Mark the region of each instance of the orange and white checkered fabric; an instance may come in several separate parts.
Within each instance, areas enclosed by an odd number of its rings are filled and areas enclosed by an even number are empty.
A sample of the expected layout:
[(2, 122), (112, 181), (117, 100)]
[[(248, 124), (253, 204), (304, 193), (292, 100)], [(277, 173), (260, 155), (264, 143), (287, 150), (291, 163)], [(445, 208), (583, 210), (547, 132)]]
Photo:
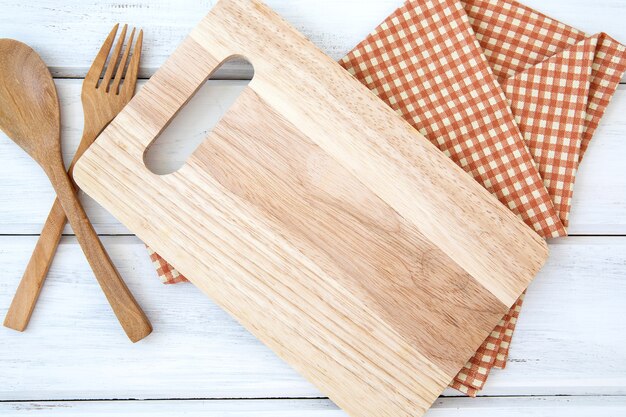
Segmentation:
[[(455, 0), (413, 1), (408, 2), (393, 14), (340, 62), (344, 67), (393, 108), (528, 224), (544, 237), (564, 236), (565, 231), (520, 129), (517, 125), (511, 108), (476, 38), (463, 5)], [(452, 384), (469, 394), (481, 389), (496, 359), (511, 320), (507, 318), (497, 326)]]
[(568, 225), (575, 174), (584, 153), (626, 68), (626, 48), (604, 33), (590, 36), (514, 1), (506, 0), (461, 0), (480, 45), (494, 73), (504, 90), (518, 124), (564, 226)]
[(188, 280), (181, 274), (170, 264), (164, 259), (150, 248), (147, 247), (148, 252), (151, 260), (156, 271), (159, 277), (164, 284), (174, 284), (182, 282), (187, 282)]
[(506, 346), (508, 353), (508, 344), (510, 343), (515, 325), (517, 321), (525, 295), (523, 294), (516, 302), (488, 337), (483, 343), (480, 350), (474, 355), (457, 375), (449, 386), (467, 395), (474, 397), (484, 385), (492, 367), (500, 365), (501, 369), (505, 366), (506, 358), (503, 353), (500, 353), (500, 348)]
[[(511, 0), (410, 0), (391, 15), (339, 63), (348, 70), (540, 234), (545, 238), (565, 235), (576, 171), (586, 148), (626, 68), (626, 48), (604, 34), (589, 36)], [(521, 296), (450, 385), (472, 397), (482, 388), (493, 366), (505, 367), (510, 343), (523, 300)], [(169, 284), (186, 280), (158, 254), (151, 253), (151, 258), (162, 281)]]
[[(584, 41), (567, 50), (504, 80), (502, 85), (516, 120), (538, 169), (563, 225), (567, 227), (575, 176), (578, 166), (588, 99), (592, 65), (596, 44), (595, 40), (591, 42)], [(565, 73), (564, 68), (573, 69)]]
[(462, 4), (454, 0), (408, 1), (384, 22), (339, 63), (387, 103), (448, 156), (544, 237), (556, 237), (565, 235), (565, 229), (561, 223), (504, 95), (476, 39)]
[[(567, 226), (576, 171), (591, 139), (626, 69), (626, 47), (603, 33), (592, 36), (559, 22), (517, 2), (509, 0), (461, 0), (477, 38), (493, 71), (504, 90), (513, 112), (563, 224)], [(521, 302), (503, 320), (508, 321), (506, 329), (502, 329), (501, 338), (495, 360), (492, 365), (484, 363), (479, 366), (474, 365), (472, 372), (479, 370), (484, 377), (475, 378), (468, 391), (470, 395), (482, 388), (488, 374), (485, 370), (491, 366), (504, 367)], [(493, 352), (484, 344), (480, 351), (488, 351), (491, 357)]]

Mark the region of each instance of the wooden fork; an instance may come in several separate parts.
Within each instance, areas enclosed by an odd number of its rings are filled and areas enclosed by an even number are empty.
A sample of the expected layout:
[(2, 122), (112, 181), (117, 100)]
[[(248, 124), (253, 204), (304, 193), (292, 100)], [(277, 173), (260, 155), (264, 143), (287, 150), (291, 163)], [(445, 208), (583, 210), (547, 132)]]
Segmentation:
[[(81, 141), (68, 171), (71, 179), (74, 165), (99, 134), (132, 98), (136, 84), (142, 45), (143, 32), (140, 30), (133, 48), (135, 29), (132, 30), (126, 48), (121, 54), (128, 27), (125, 24), (107, 66), (106, 61), (116, 36), (119, 25), (115, 25), (102, 46), (83, 82), (81, 97), (84, 111), (84, 129)], [(56, 199), (12, 302), (4, 322), (4, 326), (20, 331), (26, 328), (60, 240), (67, 219), (60, 202)], [(108, 299), (116, 315), (130, 339), (135, 342), (150, 334), (152, 328), (147, 318), (121, 280), (114, 291), (112, 283), (106, 297), (124, 292), (125, 298), (132, 300), (124, 304)]]

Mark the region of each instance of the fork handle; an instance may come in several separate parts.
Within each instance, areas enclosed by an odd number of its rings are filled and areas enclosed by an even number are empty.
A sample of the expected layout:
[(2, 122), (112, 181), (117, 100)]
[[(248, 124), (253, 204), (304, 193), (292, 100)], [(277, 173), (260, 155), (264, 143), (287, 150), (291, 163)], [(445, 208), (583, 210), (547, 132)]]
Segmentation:
[(84, 252), (97, 280), (114, 312), (127, 335), (132, 342), (137, 342), (151, 333), (152, 327), (145, 314), (120, 276), (104, 248), (86, 214), (75, 192), (74, 186), (60, 163), (58, 168), (52, 171), (49, 176), (55, 189), (60, 203)]
[(60, 202), (56, 198), (45, 224), (10, 306), (4, 321), (4, 326), (19, 331), (24, 331), (28, 324), (35, 305), (57, 249), (67, 219)]
[[(41, 233), (4, 320), (4, 326), (19, 331), (24, 331), (28, 324), (52, 262), (62, 235), (63, 230), (67, 222), (67, 218), (58, 198), (55, 198), (52, 208), (47, 218)], [(99, 132), (86, 123), (82, 139), (70, 166), (68, 173), (71, 177), (74, 165), (95, 139)]]

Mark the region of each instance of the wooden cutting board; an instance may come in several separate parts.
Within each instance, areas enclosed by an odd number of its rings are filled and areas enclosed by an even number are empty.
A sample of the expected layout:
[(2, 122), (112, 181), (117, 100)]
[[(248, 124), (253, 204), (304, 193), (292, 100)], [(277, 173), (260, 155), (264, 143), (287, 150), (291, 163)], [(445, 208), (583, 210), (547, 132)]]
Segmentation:
[[(78, 162), (74, 174), (78, 184), (195, 284), (352, 416), (419, 416), (426, 411), (533, 278), (547, 257), (546, 244), (471, 178), (351, 76), (262, 3), (248, 0), (221, 0)], [(169, 175), (155, 175), (143, 163), (143, 153), (187, 101), (221, 63), (234, 56), (245, 56), (255, 67), (255, 77), (229, 111), (180, 170)]]

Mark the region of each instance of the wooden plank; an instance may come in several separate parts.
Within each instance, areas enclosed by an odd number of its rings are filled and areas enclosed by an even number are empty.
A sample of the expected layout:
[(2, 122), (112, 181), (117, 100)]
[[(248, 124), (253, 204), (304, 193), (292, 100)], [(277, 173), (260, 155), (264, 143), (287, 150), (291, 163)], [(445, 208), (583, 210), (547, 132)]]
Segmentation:
[[(54, 291), (40, 307), (37, 329), (6, 341), (7, 329), (0, 329), (0, 346), (5, 352), (31, 345), (24, 354), (8, 358), (28, 364), (11, 368), (6, 375), (0, 362), (0, 380), (4, 387), (18, 388), (19, 398), (46, 399), (79, 393), (90, 377), (73, 367), (72, 357), (86, 365), (90, 356), (103, 359), (93, 370), (103, 377), (104, 391), (87, 382), (89, 393), (85, 398), (126, 398), (135, 393), (130, 384), (145, 386), (143, 399), (158, 391), (169, 399), (164, 383), (173, 386), (172, 393), (201, 397), (223, 383), (222, 393), (235, 399), (241, 391), (256, 396), (320, 395), (268, 352), (255, 346), (255, 341), (214, 306), (206, 307), (204, 298), (188, 284), (164, 288), (157, 283), (141, 246), (135, 239), (107, 238), (107, 247), (116, 246), (115, 257), (124, 259), (124, 277), (132, 276), (136, 291), (152, 307), (148, 314), (161, 317), (158, 346), (142, 347), (142, 353), (162, 349), (163, 355), (150, 353), (144, 362), (117, 334), (115, 321), (88, 270), (77, 245), (71, 238), (65, 240), (52, 277), (43, 293)], [(624, 366), (622, 328), (605, 325), (612, 313), (606, 311), (587, 320), (583, 316), (594, 303), (615, 306), (624, 287), (612, 284), (623, 277), (625, 259), (614, 255), (623, 245), (611, 248), (580, 248), (558, 264), (545, 279), (552, 281), (562, 270), (567, 274), (537, 293), (549, 307), (540, 314), (527, 302), (507, 370), (493, 374), (484, 393), (496, 395), (550, 393), (624, 394)], [(14, 37), (36, 45), (51, 62), (58, 76), (84, 76), (105, 33), (118, 21), (144, 25), (151, 37), (142, 76), (149, 77), (211, 6), (215, 0), (136, 0), (132, 4), (109, 0), (90, 2), (75, 0), (69, 2), (0, 0), (0, 37)], [(570, 234), (626, 234), (626, 167), (620, 159), (625, 153), (626, 95), (622, 86), (585, 160), (577, 184)], [(285, 406), (285, 401), (245, 401), (232, 404), (227, 401), (160, 401), (0, 403), (0, 415), (170, 415), (174, 414), (256, 416), (345, 416), (327, 401), (308, 400)], [(319, 46), (338, 59), (403, 0), (268, 0)], [(0, 234), (38, 234), (53, 197), (44, 175), (0, 134)], [(440, 416), (625, 416), (623, 397), (531, 397), (521, 398), (442, 399), (449, 406)], [(605, 30), (625, 43), (623, 19), (626, 3), (616, 0), (523, 0), (527, 4), (590, 32)], [(0, 259), (5, 267), (4, 281), (0, 281), (0, 314), (4, 313), (35, 240), (29, 237), (0, 238)], [(63, 80), (73, 84), (62, 102), (75, 102), (67, 117), (75, 119), (65, 127), (73, 136), (65, 153), (76, 146), (83, 122), (79, 104), (80, 80)], [(194, 124), (169, 130), (173, 149), (194, 149), (207, 128)], [(129, 232), (94, 203), (87, 205), (100, 233), (125, 234)], [(566, 315), (574, 309), (557, 296), (588, 291), (592, 298), (571, 321)], [(105, 336), (94, 341), (111, 345), (113, 355), (79, 337), (104, 329)], [(249, 78), (251, 71), (238, 65), (220, 72), (221, 77)], [(129, 381), (122, 368), (137, 363), (125, 360), (128, 354), (139, 361), (140, 376)], [(79, 330), (68, 335), (79, 342), (76, 347), (62, 341), (66, 326), (78, 325)], [(210, 106), (209, 117), (214, 117), (226, 101), (217, 99), (202, 102)], [(178, 165), (181, 158), (165, 159), (154, 153), (155, 166)], [(181, 366), (194, 366), (196, 371), (182, 377), (171, 358), (179, 358)], [(602, 334), (599, 341), (577, 349), (577, 343)], [(43, 377), (43, 384), (30, 386), (23, 379)], [(17, 397), (6, 390), (0, 393), (0, 400)], [(544, 314), (557, 315), (547, 326)], [(528, 366), (531, 377), (518, 379)], [(60, 376), (42, 390), (51, 379), (49, 372)], [(439, 402), (428, 415), (440, 412)], [(560, 268), (569, 261), (575, 264), (572, 268)], [(235, 90), (224, 88), (217, 97)], [(612, 331), (619, 337), (615, 341), (608, 336)], [(47, 396), (59, 385), (57, 395)], [(579, 283), (583, 279), (600, 286)], [(16, 344), (19, 337), (30, 339)], [(603, 239), (605, 247), (614, 244)], [(233, 356), (223, 350), (235, 350)], [(211, 83), (214, 89), (223, 84)], [(197, 353), (208, 348), (206, 355)]]
[[(31, 158), (0, 131), (0, 158), (3, 162), (0, 166), (0, 189), (3, 199), (0, 205), (0, 234), (38, 234), (52, 205), (54, 195), (51, 185), (42, 170)], [(235, 81), (213, 81), (206, 84), (189, 106), (165, 133), (148, 155), (149, 166), (157, 171), (171, 171), (180, 166), (186, 158), (206, 136), (207, 132), (217, 121), (239, 94), (247, 82)], [(67, 165), (72, 158), (80, 140), (83, 127), (83, 113), (80, 98), (82, 80), (57, 80), (56, 83), (61, 103), (63, 155)], [(112, 216), (89, 198), (84, 196), (84, 205), (96, 230), (102, 234), (128, 234), (131, 233)], [(69, 224), (66, 228), (66, 233), (72, 233)], [(139, 82), (140, 87), (146, 82)]]
[[(33, 46), (49, 64), (56, 76), (69, 77), (83, 77), (91, 63), (104, 36), (116, 22), (124, 22), (143, 27), (146, 35), (141, 75), (147, 78), (162, 64), (189, 31), (210, 9), (216, 0), (136, 0), (131, 3), (120, 2), (116, 0), (90, 1), (73, 0), (61, 2), (50, 0), (39, 0), (31, 2), (16, 0), (0, 0), (0, 37), (16, 38)], [(334, 59), (340, 59), (396, 8), (402, 4), (402, 0), (267, 0), (268, 4)], [(526, 0), (524, 3), (589, 33), (605, 31), (622, 42), (626, 42), (626, 28), (622, 22), (626, 11), (626, 3), (616, 0), (554, 0), (547, 2), (540, 0)], [(250, 71), (242, 65), (235, 65), (221, 73), (221, 77), (250, 77)]]
[[(187, 417), (285, 417), (346, 417), (346, 414), (328, 400), (317, 399), (313, 400), (228, 400), (224, 401), (190, 400), (147, 401), (91, 401), (11, 402), (0, 403), (0, 414), (6, 417), (21, 417), (84, 416), (101, 417), (114, 415), (118, 417), (132, 416), (137, 417), (162, 417), (183, 414)], [(507, 397), (503, 398), (441, 398), (425, 416), (430, 417), (563, 417), (614, 417), (626, 414), (626, 398), (622, 397)]]
[(590, 235), (599, 234), (615, 234), (626, 235), (626, 165), (623, 160), (626, 153), (626, 85), (621, 84), (618, 88), (587, 151), (581, 164), (577, 177), (571, 210), (569, 233)]
[[(136, 345), (130, 344), (118, 325), (73, 237), (67, 237), (63, 240), (29, 327), (24, 334), (0, 327), (0, 401), (21, 400), (101, 399), (234, 398), (317, 397), (322, 395), (189, 283), (163, 287), (159, 282), (141, 244), (135, 237), (104, 237), (103, 241), (114, 262), (153, 324), (154, 333)], [(507, 370), (494, 370), (482, 395), (626, 395), (626, 335), (621, 321), (614, 318), (626, 316), (626, 304), (622, 301), (626, 290), (626, 237), (579, 237), (562, 239), (551, 243), (551, 259), (530, 288), (513, 343)], [(3, 278), (0, 282), (0, 316), (4, 315), (35, 241), (33, 236), (14, 237), (0, 237), (0, 262), (3, 266)], [(459, 395), (454, 390), (446, 395)]]
[[(622, 163), (626, 151), (626, 85), (621, 85), (615, 96), (582, 164), (577, 179), (569, 232), (573, 234), (626, 234), (626, 164)], [(0, 234), (38, 234), (52, 204), (53, 191), (41, 169), (20, 149), (0, 131), (0, 193), (2, 200), (0, 207)], [(209, 81), (199, 92), (147, 154), (147, 164), (157, 172), (171, 172), (180, 167), (189, 154), (202, 142), (208, 132), (230, 106), (248, 82), (241, 81)], [(79, 99), (82, 80), (56, 80), (62, 105), (64, 158), (69, 162), (79, 141), (82, 130), (82, 110)], [(86, 209), (98, 232), (102, 234), (126, 234), (131, 233), (108, 213), (89, 198), (84, 198)], [(65, 233), (72, 233), (68, 226)]]

